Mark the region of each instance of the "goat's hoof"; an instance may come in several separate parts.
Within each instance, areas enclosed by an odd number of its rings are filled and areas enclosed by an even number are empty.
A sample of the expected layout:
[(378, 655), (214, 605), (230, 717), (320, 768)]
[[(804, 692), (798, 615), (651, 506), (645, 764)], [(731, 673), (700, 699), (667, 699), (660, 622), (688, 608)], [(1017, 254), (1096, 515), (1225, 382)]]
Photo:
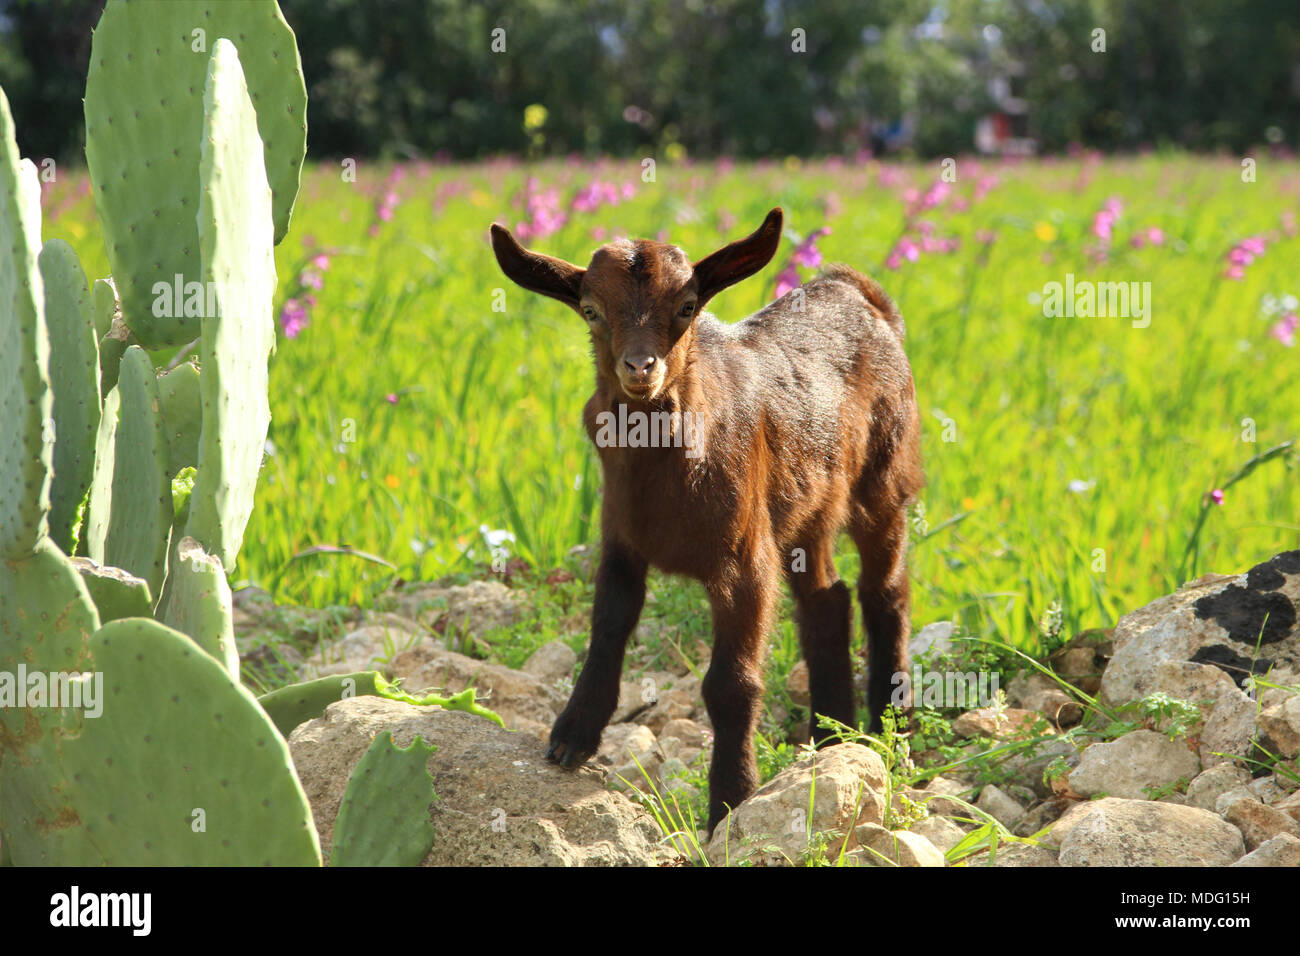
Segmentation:
[(559, 764), (567, 769), (573, 769), (580, 765), (593, 755), (595, 751), (585, 751), (568, 743), (561, 741), (552, 741), (546, 755), (549, 761)]
[(597, 731), (593, 736), (561, 715), (552, 731), (546, 756), (549, 761), (559, 764), (567, 769), (572, 769), (579, 766), (595, 755), (599, 747), (601, 731)]

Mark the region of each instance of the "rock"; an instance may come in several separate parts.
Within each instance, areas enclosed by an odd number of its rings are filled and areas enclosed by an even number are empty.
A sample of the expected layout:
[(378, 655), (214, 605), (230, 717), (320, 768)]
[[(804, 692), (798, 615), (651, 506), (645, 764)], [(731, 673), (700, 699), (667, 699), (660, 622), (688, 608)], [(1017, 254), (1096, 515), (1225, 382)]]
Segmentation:
[(785, 683), (786, 690), (794, 704), (806, 708), (810, 707), (811, 699), (809, 685), (809, 673), (806, 661), (802, 659), (791, 668)]
[(685, 746), (700, 749), (704, 748), (712, 743), (712, 734), (705, 728), (690, 719), (677, 718), (666, 723), (663, 730), (664, 735), (678, 738)]
[(968, 803), (974, 803), (974, 788), (944, 776), (935, 776), (912, 798), (924, 804), (928, 812), (935, 815), (970, 817), (972, 812), (965, 806), (946, 797), (958, 797)]
[(975, 806), (988, 813), (1009, 829), (1013, 827), (1023, 818), (1026, 808), (995, 786), (990, 784), (984, 787)]
[(1078, 765), (1082, 753), (1073, 739), (1049, 738), (1037, 742), (1023, 752), (1014, 754), (1007, 759), (1004, 766), (1008, 772), (1029, 783), (1036, 797), (1049, 797), (1055, 793), (1053, 786), (1044, 777), (1045, 770), (1060, 758), (1068, 770)]
[(485, 705), (500, 714), (508, 728), (524, 731), (543, 740), (548, 739), (550, 727), (565, 703), (563, 696), (555, 689), (531, 675), (495, 664), (477, 660), (426, 643), (393, 656), (387, 669), (391, 679), (401, 679), (405, 688), (413, 692), (429, 689), (452, 694), (472, 685)]
[(630, 721), (639, 715), (650, 710), (659, 700), (658, 689), (652, 680), (645, 685), (632, 681), (622, 680), (620, 684), (620, 698), (610, 723), (620, 723)]
[(618, 767), (630, 763), (633, 756), (644, 763), (657, 748), (656, 736), (648, 728), (638, 724), (625, 724), (609, 724), (603, 732), (599, 750), (593, 759), (597, 763), (612, 767)]
[(446, 587), (431, 583), (412, 582), (390, 592), (384, 599), (402, 613), (439, 633), (453, 638), (480, 638), (491, 632), (515, 626), (525, 615), (524, 601), (501, 582), (476, 580), (464, 585)]
[(1250, 799), (1243, 798), (1230, 803), (1223, 812), (1224, 819), (1242, 832), (1247, 850), (1253, 851), (1265, 842), (1281, 833), (1285, 832), (1300, 839), (1300, 823), (1285, 812)]
[(966, 832), (946, 817), (931, 815), (917, 822), (910, 828), (912, 832), (924, 837), (944, 855), (966, 837)]
[(664, 727), (673, 719), (689, 719), (695, 714), (696, 708), (695, 698), (686, 691), (674, 688), (662, 693), (653, 705), (637, 714), (631, 719), (651, 728), (658, 736), (664, 736)]
[(1086, 797), (1100, 794), (1134, 800), (1151, 799), (1145, 788), (1158, 788), (1171, 785), (1184, 778), (1189, 781), (1200, 772), (1199, 761), (1183, 739), (1171, 740), (1163, 734), (1144, 729), (1133, 731), (1109, 743), (1096, 743), (1084, 749), (1078, 765), (1069, 775), (1069, 786), (1076, 793)]
[(1044, 720), (1043, 716), (1036, 712), (1012, 708), (1005, 708), (1000, 711), (995, 707), (986, 707), (964, 713), (952, 722), (952, 731), (962, 737), (984, 736), (999, 739), (1009, 739), (1032, 735), (1032, 729), (1036, 723)]
[(1283, 832), (1263, 842), (1254, 850), (1231, 865), (1237, 867), (1300, 867), (1300, 839), (1287, 832)]
[[(755, 792), (717, 826), (706, 851), (712, 863), (747, 861), (762, 865), (780, 865), (797, 861), (807, 851), (809, 833), (825, 833), (842, 837), (860, 823), (884, 823), (886, 772), (882, 759), (871, 749), (854, 743), (841, 743), (803, 756)], [(810, 796), (815, 785), (815, 794), (809, 819)]]
[(1230, 763), (1221, 763), (1210, 767), (1195, 777), (1189, 784), (1186, 792), (1189, 805), (1209, 811), (1215, 811), (1218, 799), (1226, 793), (1246, 786), (1250, 781), (1250, 773)]
[(522, 667), (522, 671), (535, 677), (544, 684), (555, 685), (558, 681), (572, 677), (577, 658), (576, 653), (564, 642), (557, 640), (542, 645), (526, 660)]
[(1026, 701), (1036, 695), (1049, 690), (1060, 690), (1060, 685), (1049, 677), (1035, 670), (1017, 674), (1006, 687), (1007, 701), (1013, 706), (1025, 709), (1035, 709), (1026, 706)]
[(408, 747), (416, 733), (437, 748), (428, 763), (436, 796), (431, 809), (436, 841), (424, 865), (441, 866), (498, 865), (658, 865), (668, 854), (658, 845), (661, 833), (648, 814), (622, 795), (606, 789), (597, 770), (566, 771), (548, 763), (529, 738), (508, 732), (481, 717), (434, 707), (421, 707), (374, 697), (356, 697), (330, 704), (323, 716), (298, 726), (289, 739), (292, 758), (311, 806), (324, 851), (330, 851), (335, 817), (351, 772), (378, 733), (390, 730), (397, 746)]
[(1257, 799), (1268, 805), (1275, 804), (1286, 796), (1286, 792), (1279, 787), (1274, 776), (1267, 776), (1251, 780), (1247, 786)]
[(1286, 760), (1300, 755), (1300, 695), (1288, 695), (1285, 699), (1266, 706), (1259, 715), (1258, 724), (1262, 742), (1269, 751)]
[(1286, 813), (1294, 819), (1300, 822), (1300, 792), (1297, 792), (1273, 804), (1273, 808)]
[(1245, 854), (1245, 848), (1240, 831), (1214, 814), (1196, 808), (1143, 800), (1132, 800), (1111, 797), (1090, 802), (1067, 829), (1061, 842), (1058, 858), (1061, 866), (1227, 866)]
[(1300, 637), (1296, 609), (1300, 599), (1300, 551), (1284, 552), (1238, 576), (1209, 575), (1120, 619), (1114, 634), (1114, 655), (1101, 681), (1101, 701), (1112, 706), (1140, 699), (1153, 689), (1159, 665), (1165, 661), (1185, 661), (1219, 667), (1240, 689), (1251, 673), (1263, 674), (1271, 667), (1290, 673), (1300, 669)]
[(304, 679), (312, 679), (319, 676), (368, 670), (382, 670), (392, 656), (420, 643), (429, 632), (415, 621), (395, 617), (384, 624), (375, 624), (364, 626), (350, 632), (336, 642), (322, 642), (316, 654), (306, 659), (302, 667)]
[(1072, 686), (1090, 695), (1096, 694), (1101, 684), (1101, 675), (1107, 666), (1113, 651), (1112, 631), (1103, 629), (1094, 629), (1081, 632), (1048, 656), (1048, 664), (1064, 680)]
[(1024, 709), (1042, 714), (1052, 723), (1061, 728), (1073, 726), (1081, 722), (1083, 715), (1082, 705), (1076, 700), (1057, 686), (1053, 686), (1030, 694), (1024, 700), (1023, 705)]
[(1023, 837), (1030, 837), (1034, 836), (1053, 824), (1076, 802), (1063, 797), (1050, 797), (1029, 808), (1021, 819), (1012, 829), (1013, 834)]
[(1234, 757), (1246, 756), (1252, 752), (1256, 735), (1256, 703), (1235, 687), (1218, 699), (1210, 713), (1200, 736), (1198, 751), (1203, 766), (1208, 767), (1233, 761)]
[(880, 826), (857, 826), (855, 834), (858, 844), (865, 850), (874, 864), (883, 866), (894, 865), (906, 867), (945, 867), (944, 854), (925, 837), (915, 831), (903, 830), (891, 832)]
[(1024, 843), (1005, 842), (1000, 842), (991, 862), (989, 860), (990, 853), (986, 850), (967, 858), (966, 866), (985, 866), (1017, 868), (1022, 867), (1057, 867), (1061, 866), (1056, 853), (1047, 847)]
[(1224, 793), (1218, 797), (1215, 803), (1215, 812), (1222, 816), (1231, 805), (1241, 800), (1252, 802), (1260, 802), (1257, 796), (1247, 787), (1239, 787)]
[(911, 638), (910, 645), (910, 653), (912, 658), (916, 658), (929, 653), (932, 657), (952, 652), (953, 646), (951, 639), (955, 631), (955, 625), (950, 620), (930, 623), (924, 627)]

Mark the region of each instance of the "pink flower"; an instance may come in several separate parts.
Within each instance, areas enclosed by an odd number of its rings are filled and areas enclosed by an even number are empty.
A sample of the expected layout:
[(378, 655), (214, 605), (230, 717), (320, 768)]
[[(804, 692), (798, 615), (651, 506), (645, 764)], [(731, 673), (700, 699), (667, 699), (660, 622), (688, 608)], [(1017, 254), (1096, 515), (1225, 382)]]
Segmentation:
[(1270, 335), (1287, 347), (1291, 347), (1295, 345), (1297, 329), (1300, 325), (1300, 317), (1295, 313), (1287, 313), (1270, 329)]
[(322, 253), (314, 257), (311, 261), (312, 265), (316, 268), (322, 271), (328, 271), (330, 264), (330, 257), (326, 254)]
[(1216, 489), (1210, 492), (1209, 497), (1213, 504), (1220, 506), (1224, 503), (1224, 492), (1220, 489)]
[(396, 405), (399, 399), (397, 393), (389, 393), (385, 396), (385, 400), (392, 405)]
[(775, 297), (778, 299), (800, 285), (800, 278), (792, 259), (788, 265), (778, 274), (776, 282)]
[(306, 309), (295, 297), (286, 300), (282, 308), (279, 318), (283, 333), (288, 339), (296, 338), (308, 323), (308, 314)]

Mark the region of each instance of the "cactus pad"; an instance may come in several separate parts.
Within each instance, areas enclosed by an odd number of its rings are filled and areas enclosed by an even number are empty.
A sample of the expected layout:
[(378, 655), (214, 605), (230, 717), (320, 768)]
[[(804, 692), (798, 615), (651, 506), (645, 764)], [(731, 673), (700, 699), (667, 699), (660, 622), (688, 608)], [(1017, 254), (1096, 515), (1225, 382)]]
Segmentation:
[(174, 478), (183, 468), (197, 466), (199, 442), (202, 420), (199, 370), (187, 361), (159, 377), (158, 386), (161, 409), (168, 445), (168, 478)]
[(129, 617), (100, 627), (87, 644), (95, 671), (102, 675), (102, 716), (83, 719), (80, 734), (41, 748), (33, 761), (49, 784), (38, 792), (5, 781), (3, 819), (18, 822), (6, 825), (5, 841), (16, 865), (320, 865), (320, 850), (310, 808), (294, 771), (288, 747), (247, 690), (232, 681), (222, 666), (183, 635), (153, 620)]
[(176, 545), (169, 571), (164, 600), (159, 603), (156, 617), (164, 623), (189, 637), (222, 664), (237, 682), (239, 678), (239, 659), (234, 639), (231, 591), (219, 560), (203, 551), (201, 545), (192, 538), (184, 537)]
[(274, 194), (274, 242), (286, 235), (299, 183), (306, 138), (306, 93), (296, 41), (274, 0), (219, 2), (204, 0), (110, 0), (94, 34), (85, 95), (86, 156), (96, 204), (127, 324), (147, 348), (182, 344), (199, 335), (200, 317), (172, 308), (172, 315), (154, 315), (155, 284), (172, 285), (180, 274), (182, 287), (200, 280), (200, 243), (195, 218), (199, 205), (200, 142), (207, 136), (203, 121), (204, 85), (210, 54), (223, 36), (238, 46), (252, 100), (266, 175)]
[(49, 379), (53, 397), (52, 411), (54, 423), (53, 473), (50, 490), (49, 535), (68, 554), (75, 550), (77, 514), (91, 482), (101, 403), (99, 354), (86, 279), (74, 250), (63, 240), (52, 239), (43, 247), (38, 260), (44, 288), (44, 314), (50, 344)]
[(435, 835), (428, 806), (435, 798), (432, 778), (427, 769), (429, 755), (436, 749), (417, 735), (406, 749), (396, 747), (388, 730), (376, 737), (351, 774), (335, 824), (330, 866), (418, 866), (432, 848)]
[(46, 533), (53, 459), (52, 398), (48, 377), (49, 343), (44, 321), (44, 295), (37, 259), (40, 248), (39, 182), (34, 165), (19, 158), (8, 100), (0, 90), (0, 352), (0, 479), (0, 558), (28, 554)]
[(271, 196), (263, 169), (263, 153), (235, 47), (223, 39), (215, 44), (204, 95), (204, 127), (199, 204), (200, 243), (205, 284), (217, 291), (218, 313), (203, 317), (201, 343), (202, 425), (196, 478), (186, 530), (232, 572), (253, 504), (270, 416), (268, 400), (268, 358), (274, 346), (275, 329), (271, 310), (275, 279), (270, 211)]
[(79, 573), (98, 612), (100, 622), (104, 623), (127, 617), (146, 617), (151, 615), (154, 603), (147, 581), (119, 568), (97, 564), (88, 558), (75, 557), (70, 560)]
[[(147, 580), (151, 593), (159, 595), (166, 572), (168, 541), (174, 515), (170, 480), (167, 475), (167, 443), (159, 408), (157, 380), (147, 354), (137, 346), (130, 347), (123, 358), (117, 392), (121, 403), (114, 436), (113, 471), (109, 502), (97, 501), (92, 494), (104, 491), (97, 480), (92, 492), (89, 540), (91, 544), (90, 558), (117, 567)], [(94, 550), (100, 516), (107, 510), (108, 518), (101, 558)]]

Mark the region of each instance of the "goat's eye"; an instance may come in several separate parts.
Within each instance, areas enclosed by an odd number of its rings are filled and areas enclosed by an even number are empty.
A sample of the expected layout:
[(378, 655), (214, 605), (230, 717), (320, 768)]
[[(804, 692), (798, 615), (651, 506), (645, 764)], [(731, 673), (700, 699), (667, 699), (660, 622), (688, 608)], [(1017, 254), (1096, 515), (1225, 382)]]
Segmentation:
[(600, 314), (593, 306), (582, 306), (582, 313), (588, 322), (598, 322), (602, 321)]
[(688, 318), (692, 316), (696, 307), (696, 302), (692, 301), (685, 304), (680, 309), (678, 314), (680, 318)]

